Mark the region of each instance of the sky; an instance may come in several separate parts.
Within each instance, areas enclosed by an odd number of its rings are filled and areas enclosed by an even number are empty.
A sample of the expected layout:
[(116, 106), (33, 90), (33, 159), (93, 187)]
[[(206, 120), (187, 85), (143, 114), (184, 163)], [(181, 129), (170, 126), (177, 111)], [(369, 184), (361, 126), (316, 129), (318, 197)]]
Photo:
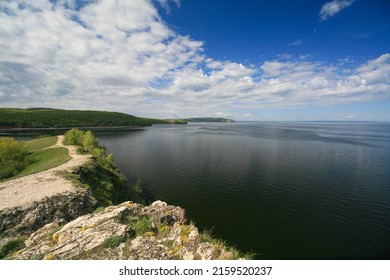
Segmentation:
[(150, 0), (0, 0), (0, 107), (22, 108), (41, 107), (117, 111), (139, 116), (158, 118), (223, 117), (239, 120), (268, 121), (390, 121), (390, 0)]

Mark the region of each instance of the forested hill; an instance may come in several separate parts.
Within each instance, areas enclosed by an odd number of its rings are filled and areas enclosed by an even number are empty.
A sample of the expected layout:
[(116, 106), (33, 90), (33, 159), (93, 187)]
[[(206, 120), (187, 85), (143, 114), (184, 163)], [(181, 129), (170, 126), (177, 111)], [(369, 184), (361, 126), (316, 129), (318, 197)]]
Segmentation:
[(68, 110), (44, 108), (23, 109), (7, 108), (0, 108), (0, 128), (54, 128), (77, 127), (102, 127), (125, 126), (148, 126), (153, 124), (170, 123), (170, 122), (163, 120), (144, 118), (137, 117), (130, 115), (116, 112), (96, 111), (72, 110)]
[(208, 117), (204, 117), (202, 118), (190, 118), (184, 119), (188, 122), (235, 122), (234, 120), (230, 119), (222, 118)]

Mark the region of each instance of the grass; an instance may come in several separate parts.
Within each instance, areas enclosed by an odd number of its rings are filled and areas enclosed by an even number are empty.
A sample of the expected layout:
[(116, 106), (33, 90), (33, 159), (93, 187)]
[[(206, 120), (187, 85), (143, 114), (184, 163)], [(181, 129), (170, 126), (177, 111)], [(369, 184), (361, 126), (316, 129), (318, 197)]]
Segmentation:
[(233, 253), (232, 254), (230, 258), (232, 260), (242, 259), (251, 260), (254, 258), (255, 254), (253, 253), (245, 253), (238, 250), (234, 247), (233, 246), (229, 246), (226, 242), (217, 238), (215, 238), (210, 230), (204, 230), (199, 236), (199, 241), (202, 242), (207, 242), (212, 244), (213, 246), (213, 257), (217, 257), (220, 253), (221, 249), (224, 248), (229, 252)]
[(102, 246), (105, 248), (114, 248), (118, 247), (121, 243), (125, 242), (127, 238), (123, 236), (113, 236), (109, 238), (108, 238), (103, 242)]
[(0, 259), (3, 259), (12, 254), (24, 248), (25, 246), (25, 242), (24, 244), (25, 238), (23, 237), (22, 237), (8, 241), (5, 245), (0, 248)]
[(70, 160), (71, 158), (69, 155), (68, 149), (62, 147), (46, 149), (56, 144), (57, 140), (57, 136), (48, 136), (50, 137), (45, 137), (27, 141), (24, 142), (24, 146), (29, 154), (27, 158), (27, 164), (20, 172), (13, 176), (5, 179), (6, 180), (11, 180), (50, 169), (58, 166)]
[(52, 137), (47, 137), (30, 140), (25, 142), (25, 146), (29, 152), (33, 152), (41, 150), (45, 148), (47, 148), (56, 144), (57, 140), (57, 136), (50, 136)]
[(71, 158), (69, 155), (67, 148), (60, 147), (58, 148), (52, 148), (39, 151), (34, 153), (28, 158), (31, 163), (15, 176), (9, 179), (17, 178), (36, 173), (50, 169), (60, 165), (70, 160)]
[(151, 230), (152, 228), (152, 221), (148, 218), (145, 217), (140, 219), (134, 223), (134, 227), (136, 234), (136, 236), (138, 236), (142, 235), (147, 232)]

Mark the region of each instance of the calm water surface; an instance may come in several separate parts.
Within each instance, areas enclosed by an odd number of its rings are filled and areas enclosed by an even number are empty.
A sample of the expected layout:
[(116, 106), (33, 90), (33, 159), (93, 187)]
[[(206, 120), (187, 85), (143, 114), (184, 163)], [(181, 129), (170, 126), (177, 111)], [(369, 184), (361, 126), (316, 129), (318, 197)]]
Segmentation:
[(128, 132), (99, 133), (100, 142), (114, 155), (116, 163), (130, 180), (140, 178), (145, 192), (151, 200), (158, 199), (184, 207), (190, 219), (203, 229), (212, 229), (215, 235), (228, 241), (242, 250), (257, 252), (257, 258), (273, 259), (377, 259), (390, 257), (390, 123), (332, 123), (314, 122), (310, 123), (250, 123), (216, 124), (195, 123), (184, 126), (168, 126), (160, 125)]
[(188, 216), (200, 229), (212, 229), (215, 236), (222, 238), (244, 251), (254, 251), (257, 259), (385, 259), (390, 257), (390, 123), (365, 123), (321, 122), (283, 123), (265, 122), (261, 123), (210, 124), (196, 123), (180, 126), (159, 125), (147, 128), (121, 132), (96, 132), (102, 144), (114, 155), (115, 161), (124, 174), (132, 181), (140, 178), (146, 195), (151, 200), (158, 199), (184, 207)]

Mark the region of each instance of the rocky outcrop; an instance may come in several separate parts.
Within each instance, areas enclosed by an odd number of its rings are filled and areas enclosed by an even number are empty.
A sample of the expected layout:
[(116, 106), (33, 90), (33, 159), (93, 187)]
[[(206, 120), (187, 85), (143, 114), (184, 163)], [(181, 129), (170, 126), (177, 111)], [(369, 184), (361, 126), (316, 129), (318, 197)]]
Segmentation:
[(238, 257), (236, 253), (231, 251), (222, 243), (200, 234), (195, 226), (186, 223), (185, 210), (177, 206), (168, 205), (164, 202), (157, 201), (149, 206), (128, 202), (115, 206), (108, 207), (98, 213), (93, 213), (81, 216), (61, 227), (58, 222), (47, 224), (35, 232), (25, 241), (26, 247), (11, 257), (15, 259), (131, 259), (135, 260), (158, 259), (230, 259)]
[(77, 191), (65, 192), (28, 203), (24, 205), (15, 207), (2, 209), (0, 212), (0, 240), (6, 240), (10, 237), (14, 237), (22, 235), (30, 234), (41, 227), (52, 222), (60, 224), (74, 219), (82, 215), (89, 213), (95, 209), (96, 201), (88, 190), (79, 188)]

